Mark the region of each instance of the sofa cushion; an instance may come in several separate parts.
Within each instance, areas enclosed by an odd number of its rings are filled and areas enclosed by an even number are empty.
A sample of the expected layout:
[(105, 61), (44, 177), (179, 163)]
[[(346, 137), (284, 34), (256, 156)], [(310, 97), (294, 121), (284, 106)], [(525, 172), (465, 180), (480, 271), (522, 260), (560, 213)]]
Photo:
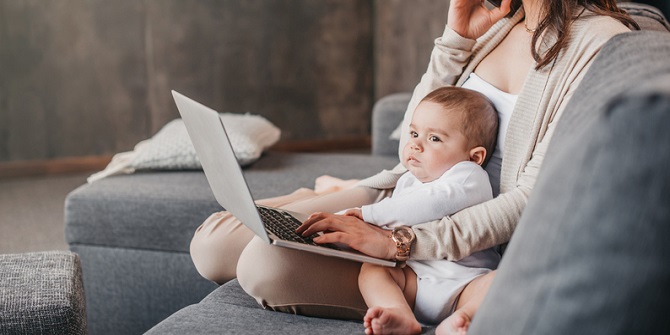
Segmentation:
[(177, 312), (148, 331), (146, 334), (214, 334), (218, 333), (233, 334), (350, 334), (363, 333), (363, 324), (358, 322), (315, 318), (263, 310), (255, 301), (242, 290), (237, 281), (234, 280), (225, 284), (210, 294), (198, 304), (189, 306)]
[[(214, 198), (204, 175), (201, 171), (177, 171), (173, 172), (154, 172), (110, 177), (80, 187), (69, 194), (65, 204), (66, 238), (70, 246), (79, 244), (187, 252), (193, 232), (211, 213), (222, 210)], [(251, 191), (255, 198), (259, 199), (286, 194), (300, 187), (313, 187), (315, 178), (324, 173), (347, 179), (366, 177), (384, 169), (392, 168), (398, 161), (396, 156), (371, 156), (367, 154), (269, 153), (244, 170)]]
[[(496, 278), (470, 329), (472, 334), (629, 334), (670, 333), (670, 320), (666, 316), (670, 306), (670, 269), (667, 265), (670, 258), (670, 245), (667, 240), (670, 235), (670, 133), (667, 129), (670, 119), (670, 35), (652, 32), (633, 32), (615, 37), (604, 47), (567, 108), (553, 138), (535, 188), (501, 264)], [(643, 62), (630, 54), (642, 55)]]

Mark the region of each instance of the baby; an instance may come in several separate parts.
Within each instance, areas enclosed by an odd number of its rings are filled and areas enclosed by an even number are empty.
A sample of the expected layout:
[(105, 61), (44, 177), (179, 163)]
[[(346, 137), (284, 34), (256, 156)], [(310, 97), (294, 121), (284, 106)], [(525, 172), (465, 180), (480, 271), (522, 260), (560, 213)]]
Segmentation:
[[(485, 96), (475, 91), (457, 87), (442, 87), (428, 94), (415, 109), (409, 129), (410, 137), (402, 152), (402, 164), (409, 170), (398, 181), (392, 196), (375, 204), (347, 210), (344, 214), (355, 216), (369, 223), (388, 228), (404, 225), (408, 226), (440, 219), (468, 207), (492, 199), (492, 191), (488, 176), (483, 168), (494, 150), (498, 125), (497, 112)], [(370, 307), (364, 318), (365, 334), (390, 333), (420, 333), (422, 324), (437, 324), (455, 311), (456, 303), (464, 287), (474, 279), (496, 268), (501, 256), (493, 249), (478, 252), (457, 262), (443, 260), (421, 261), (407, 261), (407, 267), (393, 269), (364, 263), (359, 276), (359, 286), (366, 303)]]

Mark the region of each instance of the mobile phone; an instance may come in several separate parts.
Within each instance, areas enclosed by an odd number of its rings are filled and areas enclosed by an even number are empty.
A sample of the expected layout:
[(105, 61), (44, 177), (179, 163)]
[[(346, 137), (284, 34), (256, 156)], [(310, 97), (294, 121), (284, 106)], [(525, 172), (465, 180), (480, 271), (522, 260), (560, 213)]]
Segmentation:
[(486, 0), (490, 3), (496, 7), (500, 7), (502, 0)]

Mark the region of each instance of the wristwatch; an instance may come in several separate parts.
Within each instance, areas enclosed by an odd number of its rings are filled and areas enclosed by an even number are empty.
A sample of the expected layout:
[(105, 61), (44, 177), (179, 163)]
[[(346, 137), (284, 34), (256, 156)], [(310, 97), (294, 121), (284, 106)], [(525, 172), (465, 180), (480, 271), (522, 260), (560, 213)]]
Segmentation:
[(396, 244), (397, 251), (396, 252), (395, 258), (397, 261), (404, 262), (409, 259), (410, 254), (411, 250), (411, 246), (414, 241), (416, 237), (415, 232), (409, 227), (405, 226), (401, 226), (393, 229), (391, 237)]

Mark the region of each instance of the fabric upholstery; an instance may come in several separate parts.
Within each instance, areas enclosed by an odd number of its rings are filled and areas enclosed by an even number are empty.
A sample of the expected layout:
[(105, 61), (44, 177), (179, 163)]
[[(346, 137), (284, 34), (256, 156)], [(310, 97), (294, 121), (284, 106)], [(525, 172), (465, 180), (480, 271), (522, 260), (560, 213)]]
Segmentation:
[(76, 254), (65, 251), (54, 251), (50, 252), (38, 252), (19, 254), (0, 254), (0, 333), (7, 334), (86, 334), (86, 309), (80, 262)]
[(141, 334), (179, 309), (198, 302), (219, 286), (201, 277), (197, 272), (188, 253), (156, 251), (125, 248), (116, 248), (80, 245), (70, 247), (81, 256), (84, 282), (86, 289), (88, 324), (89, 334)]
[[(263, 310), (255, 301), (242, 290), (237, 281), (234, 280), (225, 284), (210, 294), (198, 304), (184, 308), (148, 331), (147, 334), (211, 334), (215, 333), (238, 334), (322, 334), (326, 335), (337, 334), (363, 334), (363, 326), (361, 322), (315, 318)], [(433, 328), (423, 328), (424, 333), (435, 333)]]
[(257, 305), (254, 299), (249, 297), (239, 286), (236, 280), (226, 284), (213, 292), (199, 304), (190, 306), (179, 311), (166, 320), (152, 328), (147, 334), (178, 334), (197, 333), (204, 334), (211, 333), (246, 334), (348, 334), (362, 333), (363, 325), (357, 322), (315, 318), (287, 314), (264, 310)]
[(657, 8), (649, 5), (631, 2), (618, 4), (619, 7), (627, 12), (640, 26), (641, 30), (666, 31), (670, 31), (670, 24), (666, 21), (662, 12)]
[[(142, 147), (130, 166), (137, 169), (202, 169), (182, 119), (175, 119), (167, 124)], [(276, 143), (280, 139), (281, 130), (260, 115), (222, 113), (220, 117), (225, 128), (236, 157), (240, 165), (247, 165), (257, 160), (265, 149)]]
[(396, 156), (398, 152), (400, 134), (398, 133), (396, 137), (392, 135), (402, 121), (409, 102), (411, 98), (411, 93), (397, 93), (382, 98), (374, 104), (372, 115), (372, 151), (373, 155), (383, 155)]
[(666, 0), (637, 0), (633, 1), (636, 3), (640, 3), (652, 6), (658, 9), (664, 14), (665, 18), (670, 18), (670, 2)]
[[(501, 262), (497, 276), (471, 327), (471, 334), (658, 334), (670, 332), (670, 320), (666, 317), (670, 308), (670, 270), (667, 266), (670, 250), (667, 238), (670, 234), (670, 150), (670, 134), (667, 130), (670, 117), (670, 35), (656, 32), (634, 32), (614, 37), (601, 52), (570, 103), (557, 129), (539, 178), (520, 223)], [(644, 55), (643, 62), (630, 54)]]
[[(142, 173), (107, 178), (80, 187), (68, 195), (65, 207), (66, 225), (66, 239), (70, 245), (85, 244), (90, 245), (187, 252), (193, 232), (211, 213), (222, 210), (214, 198), (204, 175), (201, 171), (187, 171)], [(314, 188), (314, 179), (323, 174), (330, 174), (344, 179), (365, 177), (385, 168), (390, 168), (397, 164), (397, 156), (375, 156), (356, 154), (312, 154), (270, 153), (244, 171), (251, 191), (255, 198), (260, 199), (280, 195), (300, 187)], [(342, 163), (346, 163), (347, 169), (342, 169)]]

